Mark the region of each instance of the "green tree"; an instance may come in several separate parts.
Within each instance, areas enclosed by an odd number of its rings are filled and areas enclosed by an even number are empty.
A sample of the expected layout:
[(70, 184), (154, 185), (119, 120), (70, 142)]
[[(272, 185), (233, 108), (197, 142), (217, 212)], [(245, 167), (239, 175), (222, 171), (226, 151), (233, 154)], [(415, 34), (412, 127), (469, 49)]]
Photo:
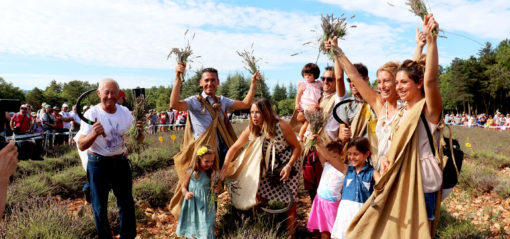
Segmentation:
[(12, 85), (12, 83), (7, 83), (1, 76), (0, 78), (0, 99), (19, 99), (20, 101), (24, 101), (25, 99), (24, 92), (19, 88)]
[(281, 116), (285, 116), (292, 115), (294, 111), (295, 100), (293, 99), (283, 99), (277, 103), (277, 108), (276, 110), (278, 115)]
[(194, 73), (192, 77), (186, 80), (182, 83), (181, 87), (181, 91), (180, 98), (183, 99), (187, 98), (187, 97), (200, 94), (202, 92), (202, 88), (200, 85), (201, 74), (202, 70), (200, 69)]
[[(63, 101), (58, 103), (68, 103), (66, 104), (74, 105), (77, 101), (78, 97), (85, 92), (89, 90), (96, 89), (98, 88), (98, 84), (90, 84), (89, 82), (83, 81), (73, 80), (63, 84), (62, 89), (60, 95)], [(52, 88), (56, 91), (58, 88), (58, 86), (55, 86)], [(91, 102), (83, 102), (86, 103), (93, 103)]]
[(34, 111), (38, 109), (44, 101), (43, 91), (36, 87), (30, 91), (25, 95), (27, 103), (28, 103), (33, 106), (34, 110)]
[(287, 92), (285, 86), (280, 86), (278, 82), (273, 89), (273, 94), (272, 99), (274, 102), (278, 102), (287, 98)]
[(243, 100), (244, 98), (247, 94), (249, 90), (250, 84), (251, 83), (246, 80), (245, 80), (244, 76), (238, 73), (233, 74), (235, 75), (229, 75), (227, 78), (227, 82), (231, 81), (229, 88), (228, 94), (226, 96), (229, 98), (236, 100)]
[(54, 80), (52, 80), (49, 86), (47, 86), (43, 94), (45, 101), (52, 106), (58, 106), (62, 104), (64, 100), (61, 96), (62, 91), (62, 87), (63, 87), (61, 83), (58, 83)]
[(297, 93), (297, 88), (295, 84), (291, 83), (289, 83), (288, 88), (288, 98), (295, 98)]

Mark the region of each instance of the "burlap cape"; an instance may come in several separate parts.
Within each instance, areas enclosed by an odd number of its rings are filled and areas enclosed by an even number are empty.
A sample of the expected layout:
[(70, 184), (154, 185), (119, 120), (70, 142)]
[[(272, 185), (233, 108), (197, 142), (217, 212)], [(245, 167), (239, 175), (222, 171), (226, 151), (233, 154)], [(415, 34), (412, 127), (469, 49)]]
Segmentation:
[(247, 147), (245, 147), (241, 154), (230, 164), (226, 174), (227, 181), (229, 179), (237, 180), (239, 188), (235, 193), (231, 193), (231, 201), (235, 208), (243, 210), (249, 209), (256, 205), (257, 202), (256, 197), (260, 180), (261, 162), (263, 158), (262, 151), (265, 136), (264, 134), (255, 138), (250, 134), (250, 140)]
[[(374, 192), (365, 203), (359, 213), (355, 216), (347, 230), (346, 238), (430, 238), (429, 230), (422, 183), (418, 149), (418, 123), (426, 100), (422, 100), (413, 107), (405, 119), (399, 123), (392, 126), (397, 127), (392, 138), (392, 142), (387, 157), (390, 162), (390, 166), (388, 170), (374, 186)], [(435, 211), (434, 232), (439, 216), (442, 189), (438, 193)]]
[[(370, 107), (367, 103), (362, 103), (361, 109), (360, 109), (355, 117), (351, 123), (350, 127), (351, 131), (351, 138), (358, 137), (363, 137), (366, 129), (367, 133), (367, 137), (370, 143), (370, 158), (373, 166), (376, 165), (378, 149), (377, 150), (378, 142), (376, 134), (375, 129), (377, 123), (377, 119), (375, 115), (372, 111)], [(359, 102), (355, 104), (360, 104)]]
[[(184, 137), (181, 145), (180, 146), (180, 152), (174, 156), (174, 162), (176, 171), (178, 175), (179, 181), (175, 190), (174, 195), (170, 202), (169, 207), (172, 214), (178, 219), (182, 205), (182, 203), (184, 198), (181, 191), (181, 186), (187, 170), (191, 167), (192, 163), (197, 159), (196, 152), (200, 146), (207, 144), (213, 146), (218, 145), (217, 138), (218, 133), (228, 147), (232, 146), (237, 139), (237, 137), (224, 111), (220, 109), (218, 110), (214, 109), (201, 95), (196, 96), (202, 104), (203, 108), (202, 113), (205, 113), (205, 109), (208, 110), (213, 120), (207, 129), (196, 139), (194, 139), (190, 117), (187, 117), (185, 128)], [(223, 118), (222, 120), (219, 113), (223, 114)], [(216, 164), (216, 169), (218, 169), (220, 165)], [(216, 158), (218, 158), (218, 152), (216, 152)], [(189, 112), (187, 116), (191, 116)]]

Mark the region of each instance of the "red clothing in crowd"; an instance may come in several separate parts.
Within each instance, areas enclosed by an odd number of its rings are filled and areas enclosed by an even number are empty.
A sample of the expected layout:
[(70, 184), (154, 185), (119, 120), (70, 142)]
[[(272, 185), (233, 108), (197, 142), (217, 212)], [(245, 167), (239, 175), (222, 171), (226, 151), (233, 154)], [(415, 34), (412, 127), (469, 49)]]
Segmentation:
[(63, 128), (63, 126), (62, 115), (59, 114), (54, 111), (53, 113), (52, 113), (55, 119), (56, 125), (55, 129), (59, 129)]
[(13, 125), (20, 128), (20, 133), (25, 133), (29, 131), (30, 124), (32, 119), (30, 115), (26, 114), (20, 114), (19, 112), (15, 114), (14, 114), (10, 121), (14, 120), (15, 124)]

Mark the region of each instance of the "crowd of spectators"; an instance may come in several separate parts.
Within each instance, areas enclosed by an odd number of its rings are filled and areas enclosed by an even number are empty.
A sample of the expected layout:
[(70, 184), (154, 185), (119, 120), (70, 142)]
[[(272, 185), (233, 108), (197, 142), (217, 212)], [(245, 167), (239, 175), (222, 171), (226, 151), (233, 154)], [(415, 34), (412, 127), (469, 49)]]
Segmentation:
[[(38, 134), (44, 134), (49, 149), (52, 149), (54, 145), (63, 145), (72, 143), (73, 132), (77, 132), (80, 127), (80, 119), (78, 116), (76, 106), (72, 106), (72, 111), (69, 111), (69, 104), (64, 103), (61, 108), (58, 106), (52, 106), (46, 103), (42, 103), (41, 108), (37, 111), (29, 104), (24, 104), (20, 106), (19, 112), (9, 114), (7, 111), (5, 116), (9, 124), (4, 127), (5, 131), (0, 133), (4, 136), (15, 135)], [(86, 110), (87, 106), (83, 108)]]
[(161, 111), (159, 112), (155, 109), (151, 109), (147, 115), (147, 121), (149, 132), (149, 134), (153, 134), (159, 131), (166, 132), (176, 130), (183, 130), (188, 116), (186, 112), (173, 110), (173, 109), (166, 111)]
[(459, 114), (445, 114), (445, 123), (451, 125), (455, 125), (467, 127), (479, 127), (491, 129), (502, 130), (510, 130), (510, 113), (506, 114), (506, 116), (500, 112), (497, 112), (493, 115), (488, 115), (484, 113), (476, 115), (472, 115), (465, 113)]
[[(158, 112), (156, 109), (152, 109), (146, 116), (147, 120), (149, 134), (154, 134), (158, 132), (180, 131), (184, 130), (184, 128), (188, 114), (186, 111), (179, 111), (172, 109), (166, 111), (162, 111)], [(230, 120), (235, 119), (248, 119), (248, 113), (243, 113), (236, 115), (229, 112), (228, 111), (227, 116)]]

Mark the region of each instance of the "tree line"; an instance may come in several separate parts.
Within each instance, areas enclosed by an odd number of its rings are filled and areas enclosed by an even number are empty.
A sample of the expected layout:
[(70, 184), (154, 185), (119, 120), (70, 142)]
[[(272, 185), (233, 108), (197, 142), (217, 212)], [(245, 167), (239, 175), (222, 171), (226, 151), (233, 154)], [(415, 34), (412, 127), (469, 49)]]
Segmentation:
[[(60, 107), (64, 103), (74, 105), (81, 94), (92, 89), (97, 89), (99, 83), (91, 84), (85, 81), (74, 80), (64, 83), (59, 83), (54, 80), (44, 89), (40, 89), (36, 87), (28, 91), (24, 91), (0, 77), (0, 99), (19, 99), (23, 103), (28, 103), (36, 109), (40, 107), (43, 102), (51, 105)], [(263, 80), (258, 83), (255, 98), (265, 97), (269, 99), (273, 102), (278, 114), (283, 115), (287, 115), (292, 114), (294, 107), (294, 98), (297, 92), (296, 88), (292, 83), (287, 87), (276, 84), (271, 95), (269, 88), (266, 84), (263, 76)], [(235, 73), (227, 76), (226, 80), (222, 80), (218, 88), (217, 95), (222, 95), (234, 99), (242, 100), (248, 92), (251, 82), (251, 76), (246, 76), (240, 73)], [(155, 86), (145, 89), (146, 100), (150, 108), (160, 111), (169, 109), (170, 94), (172, 90), (172, 86)], [(199, 82), (201, 77), (200, 70), (198, 70), (181, 85), (181, 100), (193, 95), (197, 95), (202, 92)], [(87, 105), (93, 105), (99, 103), (99, 99), (93, 93), (82, 101), (82, 106)], [(133, 100), (132, 89), (122, 89), (126, 97), (126, 106), (131, 107)]]
[[(455, 58), (447, 68), (440, 67), (439, 77), (441, 94), (446, 112), (466, 112), (470, 114), (476, 114), (483, 113), (492, 114), (497, 111), (505, 113), (510, 112), (510, 95), (510, 40), (505, 39), (494, 49), (489, 42), (479, 51), (477, 57), (472, 56), (467, 59)], [(81, 93), (91, 89), (96, 89), (99, 84), (93, 84), (83, 81), (75, 80), (64, 83), (59, 83), (54, 80), (43, 90), (36, 87), (26, 92), (6, 81), (0, 77), (0, 99), (19, 99), (38, 108), (43, 101), (51, 105), (74, 104)], [(265, 76), (258, 84), (255, 98), (265, 97), (271, 101), (279, 115), (291, 115), (294, 110), (294, 101), (297, 91), (295, 83), (290, 83), (286, 86), (277, 83), (271, 92), (265, 82)], [(229, 75), (221, 82), (216, 95), (221, 95), (234, 99), (242, 100), (248, 92), (252, 77), (241, 73), (234, 73)], [(147, 101), (150, 107), (159, 110), (168, 110), (170, 98), (172, 86), (155, 86), (145, 89)], [(199, 83), (201, 70), (197, 70), (181, 85), (181, 99), (198, 94), (202, 91)], [(132, 89), (124, 89), (128, 108), (133, 104)], [(84, 105), (98, 104), (98, 97), (89, 97), (83, 101)], [(376, 87), (375, 80), (371, 86)]]
[(479, 50), (477, 57), (472, 56), (467, 59), (463, 59), (455, 58), (448, 67), (444, 68), (440, 73), (440, 88), (445, 110), (452, 112), (465, 112), (471, 114), (477, 114), (482, 113), (493, 114), (497, 111), (505, 113), (510, 113), (510, 96), (510, 40), (507, 39), (500, 42), (496, 48), (492, 47), (491, 43), (487, 42), (485, 46)]

